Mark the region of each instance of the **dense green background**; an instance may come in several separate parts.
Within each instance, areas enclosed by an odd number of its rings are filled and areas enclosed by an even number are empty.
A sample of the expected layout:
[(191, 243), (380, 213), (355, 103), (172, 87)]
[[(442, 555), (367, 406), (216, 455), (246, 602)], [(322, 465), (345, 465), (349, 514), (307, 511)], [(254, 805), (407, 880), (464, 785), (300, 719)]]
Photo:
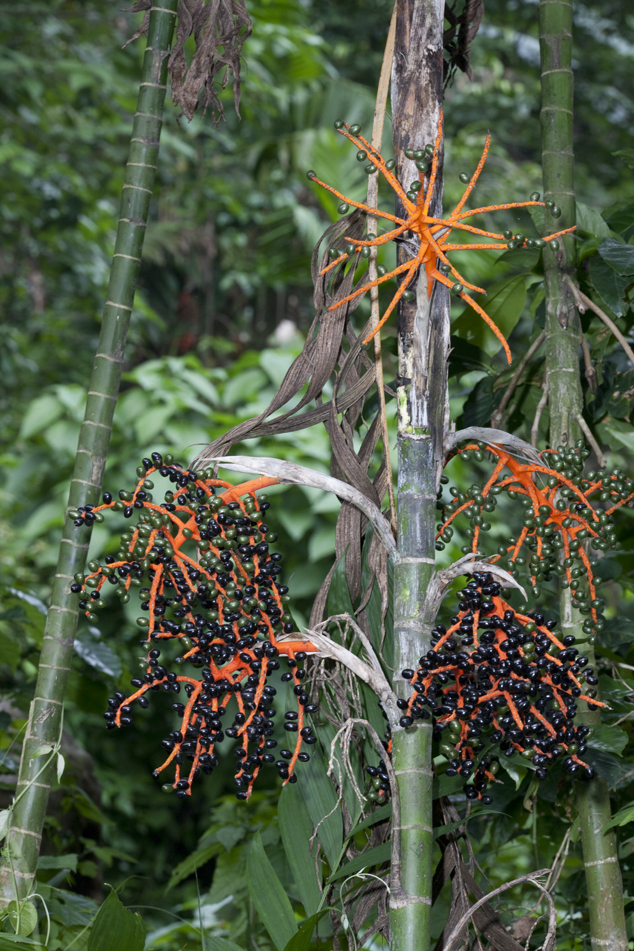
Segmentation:
[[(266, 407), (312, 320), (310, 252), (325, 225), (336, 216), (336, 203), (304, 178), (307, 167), (359, 198), (366, 184), (350, 148), (331, 128), (336, 117), (369, 124), (390, 11), (389, 1), (267, 0), (248, 4), (255, 28), (246, 46), (240, 121), (227, 103), (227, 122), (216, 129), (208, 116), (180, 122), (173, 107), (167, 108), (158, 177), (105, 485), (114, 490), (129, 483), (143, 453), (171, 449), (185, 462), (198, 446)], [(138, 19), (101, 0), (29, 7), (4, 6), (0, 28), (0, 267), (2, 487), (0, 491), (0, 745), (8, 749), (22, 725), (34, 683), (44, 611), (107, 278), (143, 45), (122, 47)], [(214, 857), (197, 876), (207, 930), (244, 942), (251, 931), (260, 949), (271, 947), (244, 883), (244, 848), (257, 828), (282, 882), (297, 899), (281, 845), (276, 817), (277, 789), (263, 784), (249, 806), (234, 802), (220, 770), (184, 804), (159, 794), (150, 776), (169, 720), (146, 719), (125, 735), (104, 732), (101, 711), (116, 682), (128, 683), (136, 658), (134, 627), (114, 610), (105, 614), (99, 638), (85, 627), (71, 679), (66, 719), (68, 770), (53, 801), (44, 851), (78, 858), (45, 861), (41, 876), (88, 898), (69, 909), (58, 899), (51, 949), (65, 948), (102, 896), (104, 881), (121, 887), (125, 903), (143, 907), (154, 947), (173, 951), (198, 940), (188, 922), (197, 919), (196, 882), (190, 877), (164, 895), (172, 869), (192, 851), (210, 823)], [(446, 205), (461, 195), (458, 173), (475, 167), (487, 129), (493, 133), (492, 151), (477, 191), (477, 204), (524, 199), (540, 186), (539, 61), (535, 3), (487, 0), (485, 20), (472, 48), (473, 81), (458, 73), (446, 100)], [(613, 153), (630, 148), (634, 108), (632, 68), (634, 14), (624, 0), (576, 6), (576, 134), (578, 199), (595, 210), (626, 209), (618, 223), (605, 212), (612, 228), (627, 242), (634, 228), (632, 168)], [(532, 814), (521, 805), (528, 780), (519, 774), (495, 805), (507, 815), (471, 826), (481, 862), (493, 883), (551, 861), (574, 811), (567, 790), (547, 789)], [(309, 489), (277, 491), (271, 511), (301, 624), (331, 562), (337, 502)], [(493, 335), (456, 310), (451, 410), (458, 423), (488, 423), (497, 388), (508, 379)], [(538, 259), (482, 252), (461, 256), (470, 278), (504, 294), (506, 327), (514, 354), (522, 354), (540, 329), (540, 272)], [(602, 389), (594, 401), (588, 393), (588, 417), (615, 461), (632, 460), (634, 444), (629, 418), (634, 400), (632, 370), (598, 325), (585, 319)], [(631, 330), (632, 312), (620, 301), (632, 277), (610, 274), (618, 293), (610, 299), (596, 245), (611, 233), (603, 221), (582, 208), (588, 289)], [(603, 646), (604, 692), (620, 695), (611, 723), (627, 713), (631, 671), (614, 663), (633, 664), (634, 626)], [(573, 843), (558, 898), (568, 947), (585, 948), (580, 855)], [(277, 455), (328, 471), (329, 451), (325, 430), (317, 430), (253, 444), (255, 453)], [(606, 566), (608, 613), (631, 616), (634, 564), (627, 540), (632, 517), (624, 514), (620, 528), (625, 552)], [(509, 427), (526, 438), (541, 391), (539, 375), (521, 387)], [(627, 803), (634, 771), (634, 744), (612, 766), (619, 806)], [(2, 805), (8, 802), (17, 763), (9, 750), (0, 777)], [(530, 218), (501, 216), (496, 224), (531, 233)], [(394, 377), (393, 331), (386, 330), (386, 379)], [(109, 551), (106, 530), (95, 530), (92, 555)], [(449, 475), (466, 486), (476, 475), (455, 465)], [(621, 846), (627, 864), (633, 839)]]

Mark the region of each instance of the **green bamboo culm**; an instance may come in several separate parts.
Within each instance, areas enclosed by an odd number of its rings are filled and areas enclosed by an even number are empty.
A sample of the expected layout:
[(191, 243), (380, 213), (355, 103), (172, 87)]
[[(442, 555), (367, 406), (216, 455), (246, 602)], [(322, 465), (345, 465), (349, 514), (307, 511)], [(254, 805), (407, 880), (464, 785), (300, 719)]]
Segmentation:
[[(558, 218), (546, 211), (546, 231), (551, 234), (575, 224), (573, 126), (572, 4), (563, 0), (540, 0), (539, 12), (542, 94), (541, 124), (544, 198), (553, 200), (562, 212)], [(583, 409), (579, 353), (581, 329), (578, 315), (565, 278), (575, 276), (575, 238), (564, 237), (558, 250), (545, 249), (546, 330), (546, 368), (550, 415), (550, 443), (552, 447), (573, 445), (580, 434), (578, 420)], [(577, 783), (577, 800), (587, 888), (591, 944), (593, 951), (626, 951), (628, 944), (625, 925), (622, 882), (614, 829), (605, 834), (600, 831), (611, 818), (611, 808), (607, 784), (599, 777), (591, 781)], [(583, 639), (582, 618), (572, 606), (570, 592), (564, 591), (561, 598), (561, 627), (563, 632)], [(591, 726), (600, 723), (600, 713), (586, 709), (578, 714), (578, 721)], [(585, 650), (594, 665), (592, 648)]]
[[(435, 564), (435, 528), (437, 495), (443, 464), (443, 438), (447, 407), (446, 403), (449, 342), (449, 298), (445, 288), (437, 284), (429, 301), (425, 268), (421, 268), (415, 301), (401, 302), (398, 324), (399, 370), (397, 391), (398, 417), (397, 557), (394, 586), (394, 691), (399, 699), (411, 694), (411, 686), (401, 675), (402, 668), (417, 668), (420, 656), (430, 649), (433, 618), (427, 616), (426, 597)], [(392, 755), (400, 807), (400, 821), (394, 821), (390, 897), (390, 951), (429, 951), (433, 868), (432, 720), (418, 719), (410, 725), (392, 727)], [(392, 107), (395, 154), (399, 181), (409, 181), (417, 174), (413, 163), (404, 156), (405, 148), (422, 148), (428, 141), (435, 141), (442, 100), (444, 0), (397, 0), (395, 53), (392, 77)], [(442, 165), (440, 161), (432, 214), (442, 214)], [(399, 264), (408, 253), (399, 248)], [(402, 215), (404, 210), (397, 204), (397, 214)]]
[(58, 757), (41, 751), (54, 749), (60, 737), (64, 696), (69, 673), (78, 619), (78, 596), (69, 591), (74, 575), (84, 571), (90, 537), (90, 528), (75, 526), (69, 512), (81, 506), (99, 504), (102, 481), (120, 383), (127, 334), (138, 277), (147, 218), (155, 179), (167, 79), (167, 65), (179, 0), (162, 0), (160, 7), (152, 8), (149, 20), (148, 37), (123, 189), (116, 241), (98, 347), (89, 384), (84, 421), (81, 426), (60, 550), (44, 637), (34, 697), (30, 709), (10, 827), (0, 869), (0, 905), (32, 893), (51, 782)]

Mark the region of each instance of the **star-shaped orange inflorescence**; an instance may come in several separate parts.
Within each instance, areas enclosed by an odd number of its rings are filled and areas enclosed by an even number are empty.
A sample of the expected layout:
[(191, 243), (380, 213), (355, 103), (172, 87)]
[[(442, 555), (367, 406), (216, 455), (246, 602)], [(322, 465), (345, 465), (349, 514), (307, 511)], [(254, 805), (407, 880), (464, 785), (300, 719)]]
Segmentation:
[[(511, 353), (505, 337), (483, 308), (471, 297), (468, 291), (484, 294), (484, 290), (461, 277), (446, 255), (452, 251), (485, 249), (498, 250), (507, 249), (509, 245), (503, 234), (486, 231), (465, 223), (465, 219), (487, 212), (528, 207), (547, 207), (545, 202), (535, 200), (494, 205), (463, 211), (464, 206), (476, 183), (484, 166), (490, 145), (490, 135), (487, 136), (482, 156), (460, 200), (452, 212), (445, 218), (437, 218), (430, 214), (437, 178), (443, 119), (441, 111), (436, 141), (432, 151), (430, 164), (421, 158), (415, 162), (420, 176), (406, 192), (393, 173), (394, 162), (386, 162), (378, 151), (358, 133), (357, 127), (340, 122), (335, 124), (339, 132), (352, 142), (369, 161), (370, 171), (378, 170), (392, 188), (406, 210), (407, 218), (395, 216), (346, 197), (333, 187), (321, 181), (313, 170), (307, 173), (308, 177), (349, 205), (390, 222), (393, 229), (378, 236), (369, 236), (363, 240), (348, 238), (346, 249), (320, 272), (325, 275), (360, 253), (363, 248), (379, 247), (409, 232), (418, 236), (420, 245), (414, 257), (359, 288), (329, 308), (333, 310), (394, 277), (402, 277), (397, 290), (377, 325), (362, 343), (367, 344), (385, 323), (411, 284), (421, 265), (425, 267), (430, 297), (435, 280), (450, 288), (454, 294), (467, 302), (485, 321), (502, 344), (509, 364), (511, 360)], [(492, 239), (494, 243), (453, 244), (448, 239), (453, 229)], [(540, 246), (574, 230), (569, 228), (536, 241)]]
[[(548, 450), (540, 454), (542, 462), (520, 462), (500, 446), (483, 443), (469, 443), (456, 451), (461, 455), (476, 453), (480, 458), (487, 449), (496, 461), (495, 469), (481, 490), (457, 495), (443, 510), (444, 520), (438, 527), (437, 542), (440, 548), (451, 538), (453, 521), (461, 514), (471, 518), (471, 551), (477, 554), (483, 531), (490, 529), (480, 513), (493, 510), (496, 495), (505, 490), (513, 500), (520, 499), (525, 503), (524, 524), (518, 538), (508, 539), (491, 561), (507, 558), (505, 565), (511, 572), (523, 566), (537, 596), (538, 575), (557, 573), (565, 587), (573, 590), (573, 605), (588, 615), (587, 625), (594, 633), (602, 628), (601, 603), (597, 596), (592, 564), (585, 546), (588, 542), (594, 549), (605, 550), (619, 546), (612, 524), (612, 516), (619, 508), (634, 504), (634, 482), (618, 469), (610, 474), (588, 473), (588, 479), (582, 477), (584, 459), (589, 455), (589, 450), (581, 446), (562, 451)], [(581, 576), (587, 579), (589, 602), (582, 594)], [(598, 509), (597, 501), (608, 505), (605, 510)], [(527, 549), (533, 551), (527, 565)]]

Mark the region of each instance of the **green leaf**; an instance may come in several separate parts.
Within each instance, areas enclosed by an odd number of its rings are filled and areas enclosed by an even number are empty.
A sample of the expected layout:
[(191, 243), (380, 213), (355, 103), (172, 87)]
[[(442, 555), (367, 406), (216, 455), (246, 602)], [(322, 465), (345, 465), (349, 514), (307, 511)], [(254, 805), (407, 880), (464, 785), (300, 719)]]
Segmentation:
[(328, 878), (329, 883), (354, 874), (362, 869), (381, 864), (390, 860), (391, 854), (391, 842), (388, 841), (378, 846), (372, 848), (361, 854), (338, 869)]
[(597, 236), (607, 238), (611, 237), (611, 233), (609, 227), (598, 212), (581, 202), (576, 202), (576, 221), (577, 229)]
[(618, 617), (607, 619), (604, 627), (599, 636), (599, 643), (603, 646), (614, 648), (624, 643), (628, 643), (634, 640), (634, 620), (628, 618)]
[(328, 913), (330, 909), (326, 908), (311, 916), (302, 924), (297, 933), (293, 936), (285, 947), (284, 951), (309, 951), (312, 935), (315, 928), (321, 919)]
[(596, 726), (593, 733), (588, 739), (588, 747), (597, 750), (613, 753), (620, 756), (628, 741), (628, 736), (626, 732), (616, 727), (601, 723)]
[(491, 372), (489, 356), (481, 348), (467, 341), (456, 335), (451, 335), (450, 341), (449, 376), (461, 375), (475, 370)]
[(322, 899), (315, 864), (310, 853), (310, 840), (313, 834), (313, 826), (301, 792), (296, 785), (287, 784), (283, 789), (279, 799), (278, 816), (283, 845), (305, 910), (308, 915), (315, 914)]
[(205, 945), (206, 951), (244, 951), (240, 946), (229, 940), (218, 936), (205, 936)]
[(354, 617), (354, 609), (350, 595), (348, 585), (346, 574), (346, 551), (338, 559), (332, 578), (327, 600), (327, 611), (329, 616), (346, 613)]
[(634, 169), (634, 149), (628, 149), (623, 149), (610, 153), (615, 157), (619, 158), (630, 168)]
[(480, 380), (472, 389), (463, 407), (463, 425), (467, 427), (488, 425), (495, 405), (495, 401), (493, 393), (493, 386), (494, 380), (490, 375)]
[(603, 212), (603, 216), (613, 231), (623, 236), (626, 241), (631, 235), (631, 230), (634, 225), (634, 203), (630, 197), (618, 201)]
[(315, 746), (311, 750), (311, 760), (297, 772), (299, 786), (311, 819), (319, 838), (330, 867), (335, 868), (339, 861), (343, 843), (343, 822), (341, 812), (334, 789), (326, 774), (327, 767), (322, 751)]
[(77, 654), (90, 666), (99, 672), (118, 680), (122, 671), (122, 664), (118, 657), (108, 645), (87, 633), (82, 633), (75, 641), (74, 647)]
[(16, 934), (25, 937), (31, 934), (37, 925), (38, 918), (37, 911), (34, 904), (27, 900), (20, 902), (13, 900), (7, 905), (7, 916)]
[(75, 853), (68, 854), (55, 856), (44, 855), (39, 857), (37, 865), (38, 870), (59, 869), (67, 869), (74, 872), (77, 868), (78, 855)]
[[(507, 339), (522, 314), (526, 299), (527, 278), (535, 276), (524, 274), (520, 274), (505, 279), (493, 285), (489, 290), (486, 300), (479, 302), (486, 312)], [(501, 343), (478, 314), (468, 306), (458, 318), (452, 328), (457, 335), (476, 345), (491, 357), (501, 349)]]
[(433, 800), (453, 794), (462, 788), (464, 781), (459, 775), (455, 776), (447, 776), (444, 774), (433, 778)]
[(617, 826), (621, 827), (634, 821), (634, 806), (630, 805), (623, 808), (616, 813), (609, 822), (608, 822), (602, 827), (601, 832), (604, 833), (610, 829)]
[(373, 812), (367, 817), (352, 828), (346, 839), (350, 839), (358, 833), (387, 818), (390, 818), (392, 814), (392, 803), (388, 802)]
[(59, 399), (52, 393), (48, 393), (41, 396), (32, 401), (29, 405), (23, 419), (20, 432), (20, 438), (27, 439), (40, 432), (61, 416), (64, 408)]
[(278, 951), (283, 951), (297, 930), (296, 921), (291, 904), (275, 871), (264, 850), (259, 831), (252, 839), (246, 865), (246, 878), (248, 889), (255, 907)]
[(173, 870), (166, 889), (166, 893), (176, 885), (193, 873), (221, 852), (223, 847), (220, 842), (215, 842), (204, 848), (196, 850), (189, 855), (180, 863)]
[(603, 259), (621, 275), (630, 275), (634, 274), (634, 246), (626, 244), (613, 238), (609, 238), (601, 242), (598, 248), (598, 252)]
[(30, 938), (9, 934), (0, 934), (0, 951), (48, 951), (40, 942)]
[(146, 928), (141, 916), (128, 910), (121, 902), (113, 888), (98, 912), (91, 930), (87, 951), (144, 951)]
[(621, 275), (597, 254), (590, 259), (590, 277), (595, 288), (603, 300), (616, 316), (623, 316), (627, 308), (623, 300), (625, 290), (630, 282), (628, 278)]

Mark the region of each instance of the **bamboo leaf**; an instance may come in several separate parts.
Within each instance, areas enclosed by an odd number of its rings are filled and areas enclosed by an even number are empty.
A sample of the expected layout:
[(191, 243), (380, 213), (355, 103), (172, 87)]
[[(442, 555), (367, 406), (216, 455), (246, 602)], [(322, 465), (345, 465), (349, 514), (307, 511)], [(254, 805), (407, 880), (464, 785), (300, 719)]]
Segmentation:
[(309, 951), (312, 934), (316, 926), (323, 917), (330, 911), (326, 908), (308, 918), (301, 926), (296, 935), (293, 936), (285, 947), (284, 951)]
[(208, 937), (205, 937), (205, 947), (206, 951), (243, 951), (243, 948), (230, 940), (216, 936), (212, 936)]
[(121, 902), (113, 888), (99, 910), (92, 926), (88, 943), (88, 951), (144, 951), (146, 928), (141, 916), (128, 910)]
[(0, 951), (48, 951), (40, 942), (30, 938), (17, 935), (7, 934), (0, 934)]
[(388, 841), (361, 854), (335, 871), (328, 879), (329, 883), (356, 873), (362, 869), (381, 864), (390, 860), (391, 854), (391, 842)]
[(297, 933), (296, 922), (291, 904), (278, 877), (265, 852), (260, 833), (256, 833), (251, 843), (246, 865), (246, 878), (249, 891), (255, 907), (278, 951), (283, 951), (290, 940)]
[(298, 783), (311, 819), (317, 829), (317, 833), (328, 862), (331, 868), (337, 867), (343, 843), (343, 824), (341, 810), (333, 787), (326, 775), (327, 765), (320, 749), (313, 747), (310, 760), (298, 773)]
[(618, 826), (620, 827), (628, 824), (634, 821), (634, 806), (627, 806), (616, 813), (611, 820), (602, 827), (601, 832), (603, 834), (612, 828)]
[(172, 873), (166, 889), (166, 893), (179, 883), (205, 864), (222, 851), (222, 846), (220, 842), (215, 842), (205, 848), (196, 850), (180, 863), (176, 867)]
[(300, 790), (290, 784), (283, 788), (279, 801), (278, 816), (283, 845), (305, 910), (310, 915), (315, 914), (321, 901), (321, 894), (315, 864), (310, 853), (310, 840), (313, 834), (313, 825)]
[(353, 827), (349, 833), (347, 839), (354, 837), (358, 833), (387, 818), (391, 818), (392, 812), (392, 803), (388, 802), (376, 810), (370, 815)]

